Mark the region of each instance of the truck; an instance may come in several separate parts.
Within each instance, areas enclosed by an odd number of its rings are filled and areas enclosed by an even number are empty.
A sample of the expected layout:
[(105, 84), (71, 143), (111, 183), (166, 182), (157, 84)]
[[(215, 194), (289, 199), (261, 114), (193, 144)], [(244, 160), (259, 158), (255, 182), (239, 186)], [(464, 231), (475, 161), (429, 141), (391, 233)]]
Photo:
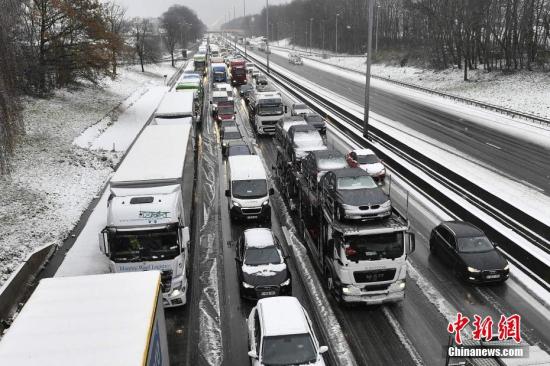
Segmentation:
[(146, 127), (110, 180), (110, 193), (107, 203), (107, 225), (99, 234), (99, 245), (101, 252), (107, 256), (111, 272), (130, 272), (154, 270), (161, 271), (163, 302), (165, 307), (181, 306), (187, 302), (187, 282), (189, 259), (191, 212), (195, 173), (194, 145), (194, 128), (188, 124), (183, 123), (175, 125), (170, 124), (150, 125)]
[(181, 88), (176, 90), (176, 92), (167, 92), (154, 113), (155, 120), (190, 118), (196, 123), (200, 123), (200, 115), (202, 102), (199, 98), (199, 92), (195, 89), (185, 89)]
[(262, 92), (256, 91), (250, 96), (248, 105), (250, 122), (257, 134), (262, 135), (274, 135), (275, 131), (275, 126), (278, 121), (284, 115), (286, 107), (283, 104), (283, 100), (281, 96), (278, 92)]
[(164, 310), (162, 305), (161, 286), (161, 273), (156, 271), (134, 273), (90, 275), (86, 276), (48, 278), (41, 281), (9, 329), (0, 342), (0, 359), (3, 365), (25, 366), (48, 365), (66, 366), (85, 365), (167, 366), (170, 365)]
[[(290, 153), (288, 147), (293, 144), (287, 142), (285, 148), (277, 141), (277, 164), (273, 167), (276, 171), (277, 180), (281, 192), (297, 215), (299, 224), (298, 230), (301, 237), (311, 252), (313, 261), (319, 271), (323, 276), (329, 290), (338, 301), (346, 303), (362, 303), (371, 305), (403, 301), (405, 292), (407, 268), (407, 257), (415, 250), (415, 235), (411, 232), (408, 219), (394, 208), (387, 218), (375, 220), (353, 220), (341, 219), (328, 209), (323, 196), (323, 190), (319, 189), (317, 179), (306, 179), (301, 165), (292, 160), (295, 154)], [(312, 126), (292, 126), (290, 130), (307, 127), (314, 130)]]
[(246, 61), (243, 59), (236, 59), (231, 61), (230, 65), (231, 75), (231, 85), (236, 86), (243, 85), (247, 83), (247, 76)]
[(224, 82), (222, 83), (228, 82), (227, 77), (228, 77), (227, 66), (223, 63), (212, 63), (211, 66), (212, 69), (211, 74), (213, 82), (217, 83), (218, 82)]
[[(227, 97), (217, 101), (215, 110), (213, 111), (213, 115), (216, 121), (220, 123), (223, 121), (234, 121), (236, 112), (234, 105), (234, 99), (231, 97)], [(214, 92), (217, 93), (224, 93), (222, 92)]]
[(198, 53), (193, 56), (193, 60), (195, 71), (195, 72), (205, 74), (206, 72), (206, 54), (204, 53)]

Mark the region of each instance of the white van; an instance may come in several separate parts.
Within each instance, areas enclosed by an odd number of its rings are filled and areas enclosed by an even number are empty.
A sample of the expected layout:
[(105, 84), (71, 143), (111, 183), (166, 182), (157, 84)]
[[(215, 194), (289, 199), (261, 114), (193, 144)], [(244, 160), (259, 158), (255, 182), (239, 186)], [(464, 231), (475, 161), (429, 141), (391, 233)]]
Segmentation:
[(225, 195), (229, 198), (228, 202), (231, 219), (258, 220), (270, 223), (271, 217), (270, 197), (274, 192), (273, 188), (270, 188), (265, 169), (260, 157), (256, 155), (243, 156), (232, 156), (228, 158), (227, 175), (229, 189), (225, 190)]

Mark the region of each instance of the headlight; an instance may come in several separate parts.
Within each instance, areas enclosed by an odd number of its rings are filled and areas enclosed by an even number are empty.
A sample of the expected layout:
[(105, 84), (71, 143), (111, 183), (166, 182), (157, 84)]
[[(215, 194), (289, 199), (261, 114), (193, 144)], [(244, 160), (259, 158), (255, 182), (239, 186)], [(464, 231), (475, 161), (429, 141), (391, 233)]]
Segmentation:
[(177, 289), (173, 291), (172, 290), (171, 297), (176, 297), (180, 295), (181, 293), (182, 292), (178, 289)]
[(480, 273), (481, 271), (472, 267), (467, 267), (468, 272), (473, 273)]
[(265, 201), (262, 203), (262, 206), (265, 206), (269, 204), (269, 199)]
[(507, 265), (503, 268), (504, 271), (508, 271), (509, 269), (509, 264), (505, 264)]
[(349, 294), (351, 292), (349, 288), (347, 287), (342, 287), (342, 293), (345, 294)]
[(386, 208), (391, 207), (391, 200), (389, 200), (387, 201), (381, 205), (382, 208)]
[(354, 210), (352, 209), (356, 208), (356, 206), (345, 204), (341, 204), (341, 207), (345, 210)]
[(255, 287), (243, 281), (242, 283), (244, 288), (253, 288)]
[(241, 204), (233, 200), (232, 202), (232, 206), (233, 205), (237, 207), (241, 207)]
[(280, 284), (280, 286), (286, 286), (290, 285), (290, 281), (291, 281), (289, 277), (287, 280)]
[(401, 281), (397, 281), (397, 287), (401, 290), (405, 289), (406, 285), (406, 281), (404, 280), (399, 280)]

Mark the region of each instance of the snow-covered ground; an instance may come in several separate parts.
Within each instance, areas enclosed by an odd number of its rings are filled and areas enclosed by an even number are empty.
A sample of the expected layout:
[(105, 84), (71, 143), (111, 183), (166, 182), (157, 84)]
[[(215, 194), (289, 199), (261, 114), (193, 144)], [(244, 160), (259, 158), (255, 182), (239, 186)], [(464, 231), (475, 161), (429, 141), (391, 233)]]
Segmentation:
[[(98, 193), (124, 151), (118, 147), (116, 152), (84, 149), (72, 143), (78, 136), (92, 125), (101, 126), (96, 135), (90, 133), (87, 138), (79, 137), (80, 142), (100, 140), (100, 130), (106, 133), (117, 125), (117, 117), (143, 102), (143, 97), (152, 93), (158, 95), (159, 88), (164, 89), (164, 74), (170, 75), (177, 70), (168, 63), (156, 65), (146, 65), (146, 73), (141, 73), (138, 67), (133, 66), (121, 68), (117, 80), (105, 79), (100, 86), (84, 85), (77, 89), (65, 89), (57, 91), (50, 99), (25, 98), (23, 115), (27, 134), (22, 137), (12, 160), (12, 172), (10, 176), (0, 178), (0, 194), (2, 201), (0, 208), (0, 286), (16, 267), (33, 249), (52, 242), (61, 243), (69, 234), (90, 202)], [(103, 144), (112, 150), (112, 142)]]
[[(463, 78), (463, 70), (452, 68), (439, 71), (423, 69), (415, 67), (384, 64), (377, 63), (372, 65), (372, 74), (378, 76), (443, 92), (523, 112), (537, 115), (546, 118), (550, 118), (550, 73), (523, 71), (511, 74), (504, 74), (498, 71), (489, 73), (481, 69), (468, 71), (469, 81), (465, 82)], [(365, 56), (335, 56), (328, 53), (325, 59), (319, 55), (323, 51), (314, 49), (311, 55), (302, 48), (296, 48), (299, 53), (316, 60), (365, 73), (366, 61)], [(283, 48), (291, 47), (287, 39), (272, 43), (272, 52), (285, 56), (289, 53)]]

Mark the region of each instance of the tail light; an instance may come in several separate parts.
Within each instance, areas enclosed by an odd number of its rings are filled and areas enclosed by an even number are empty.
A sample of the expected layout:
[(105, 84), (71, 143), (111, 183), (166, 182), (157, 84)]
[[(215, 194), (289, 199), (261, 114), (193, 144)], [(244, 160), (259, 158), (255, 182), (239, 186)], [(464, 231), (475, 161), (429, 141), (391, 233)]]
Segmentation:
[(357, 251), (353, 248), (348, 246), (348, 247), (345, 248), (345, 253), (347, 257), (351, 257), (357, 255)]

